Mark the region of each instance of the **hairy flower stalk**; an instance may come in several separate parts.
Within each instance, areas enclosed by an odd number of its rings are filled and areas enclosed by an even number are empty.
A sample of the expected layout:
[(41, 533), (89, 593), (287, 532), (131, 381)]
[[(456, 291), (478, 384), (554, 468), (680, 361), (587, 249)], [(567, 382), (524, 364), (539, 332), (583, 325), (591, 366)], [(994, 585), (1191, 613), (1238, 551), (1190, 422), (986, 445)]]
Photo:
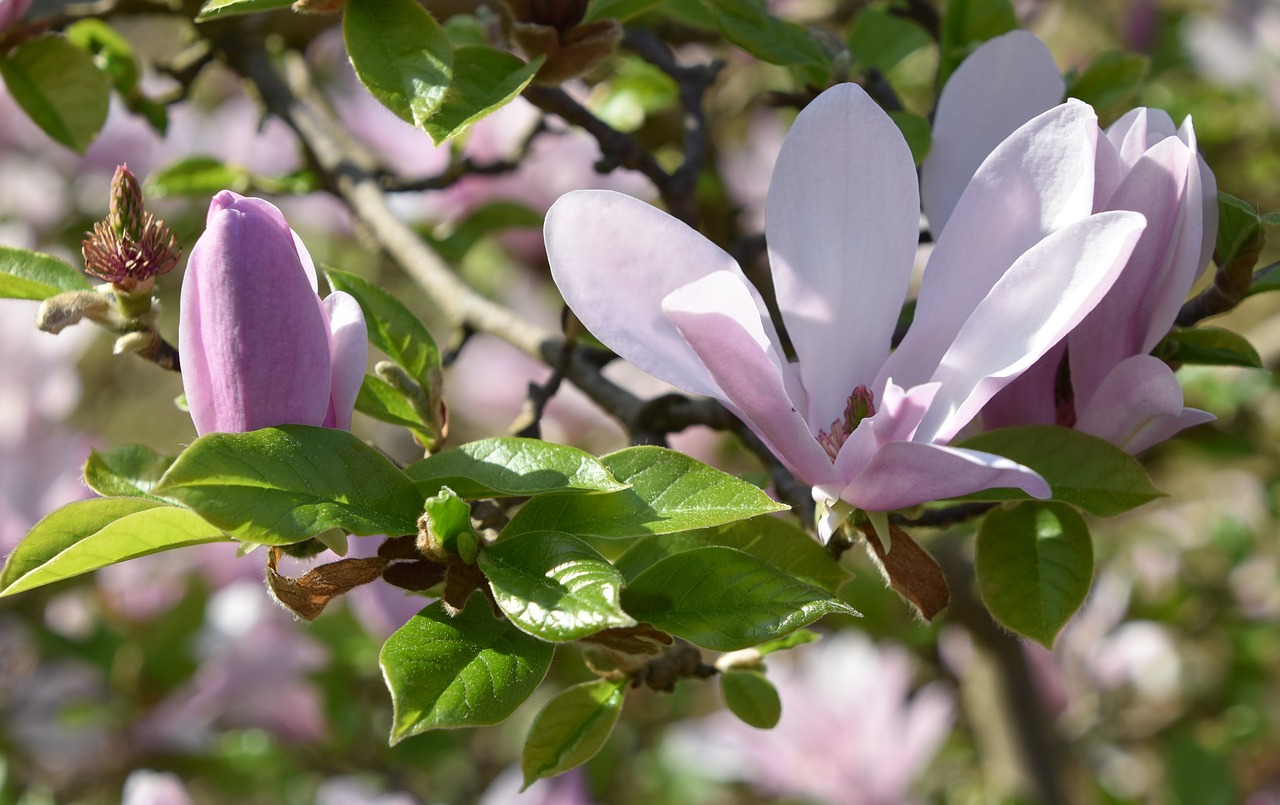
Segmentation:
[(761, 296), (731, 256), (676, 219), (630, 197), (604, 191), (578, 191), (562, 197), (548, 213), (545, 234), (552, 273), (569, 306), (595, 337), (638, 367), (690, 392), (715, 397), (743, 420), (797, 477), (815, 488), (824, 539), (840, 524), (827, 514), (850, 507), (880, 513), (994, 487), (1018, 487), (1035, 496), (1049, 496), (1048, 484), (1031, 469), (999, 456), (947, 445), (988, 401), (1071, 331), (1114, 283), (1146, 223), (1138, 212), (1093, 212), (1099, 129), (1092, 109), (1076, 101), (1061, 105), (1031, 120), (998, 146), (965, 189), (929, 260), (911, 328), (897, 351), (889, 351), (916, 254), (920, 205), (913, 160), (899, 129), (861, 88), (847, 83), (825, 91), (799, 115), (779, 154), (768, 197), (766, 233), (778, 304), (798, 360), (789, 363)]

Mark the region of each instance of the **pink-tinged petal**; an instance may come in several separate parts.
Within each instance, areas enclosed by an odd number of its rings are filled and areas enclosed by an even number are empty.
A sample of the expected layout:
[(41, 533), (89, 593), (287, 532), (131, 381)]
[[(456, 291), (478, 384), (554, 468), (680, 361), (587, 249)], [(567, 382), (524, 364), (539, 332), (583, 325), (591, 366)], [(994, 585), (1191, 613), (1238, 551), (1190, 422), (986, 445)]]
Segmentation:
[(1215, 246), (1219, 220), (1219, 212), (1217, 202), (1218, 191), (1215, 176), (1203, 158), (1198, 152), (1197, 141), (1191, 117), (1187, 115), (1180, 130), (1178, 136), (1187, 146), (1190, 151), (1197, 154), (1196, 163), (1198, 168), (1188, 180), (1188, 198), (1195, 199), (1199, 193), (1203, 210), (1201, 252), (1197, 264), (1202, 272), (1208, 266)]
[(246, 431), (277, 424), (322, 424), (328, 411), (331, 381), (328, 336), (320, 301), (308, 285), (289, 231), (257, 205), (225, 204), (210, 214), (209, 225), (192, 250), (183, 281), (180, 306), (179, 347), (185, 392), (197, 433)]
[(868, 511), (889, 511), (993, 488), (1018, 488), (1037, 498), (1048, 498), (1052, 493), (1046, 481), (1031, 469), (1001, 456), (983, 452), (916, 442), (894, 442), (884, 446), (842, 493), (841, 498), (852, 505)]
[(1067, 341), (1062, 339), (1031, 366), (993, 396), (981, 410), (981, 422), (985, 430), (1032, 424), (1065, 424), (1059, 417), (1056, 391)]
[(732, 272), (717, 272), (669, 294), (663, 305), (664, 311), (695, 352), (722, 392), (720, 399), (736, 412), (798, 478), (813, 486), (834, 482), (836, 476), (831, 460), (816, 439), (788, 393), (787, 375), (791, 368), (781, 360), (769, 333), (765, 330), (748, 285)]
[[(612, 350), (647, 373), (693, 393), (721, 397), (720, 390), (700, 360), (662, 310), (662, 300), (674, 290), (717, 271), (726, 271), (747, 281), (734, 259), (684, 223), (645, 203), (628, 196), (605, 190), (572, 191), (559, 199), (547, 213), (544, 233), (552, 275), (568, 306), (591, 333)], [(757, 292), (750, 290), (762, 318), (768, 314)]]
[(1141, 214), (1130, 212), (1104, 212), (1054, 232), (1020, 257), (972, 312), (950, 345), (931, 379), (943, 384), (927, 416), (916, 431), (916, 441), (946, 441), (967, 424), (993, 395), (1031, 365), (1075, 327), (1111, 287), (1129, 257), (1145, 225)]
[(1076, 426), (1078, 430), (1104, 439), (1132, 453), (1137, 453), (1166, 439), (1185, 428), (1215, 420), (1214, 416), (1206, 412), (1184, 407), (1183, 393), (1174, 373), (1164, 362), (1153, 356), (1143, 354), (1131, 357), (1117, 365), (1100, 386), (1088, 404), (1082, 408)]
[(835, 463), (837, 475), (847, 483), (859, 475), (881, 447), (891, 442), (911, 440), (919, 424), (925, 417), (939, 388), (938, 383), (928, 383), (905, 390), (889, 380), (878, 404), (876, 415), (863, 420), (842, 446)]
[(809, 397), (808, 408), (802, 412), (810, 423), (823, 425), (841, 417), (854, 387), (869, 382), (888, 354), (892, 333), (907, 289), (918, 241), (919, 202), (914, 163), (899, 129), (859, 86), (843, 83), (824, 92), (801, 112), (783, 144), (774, 170), (766, 208), (766, 232), (776, 294), (784, 322), (799, 359), (801, 379)]
[(1117, 150), (1124, 170), (1128, 170), (1154, 145), (1164, 139), (1177, 136), (1177, 129), (1169, 115), (1162, 110), (1148, 107), (1140, 107), (1128, 112), (1106, 129), (1106, 137)]
[(319, 290), (317, 272), (313, 260), (301, 239), (296, 232), (290, 229), (290, 233), (292, 237), (299, 259), (300, 263), (312, 289), (313, 292), (318, 294)]
[(356, 398), (363, 382), (368, 356), (367, 328), (362, 309), (355, 298), (344, 292), (333, 292), (324, 301), (330, 332), (331, 364), (332, 369), (330, 414), (334, 421), (329, 426), (349, 430)]
[(1007, 137), (1025, 123), (1061, 102), (1066, 86), (1047, 46), (1035, 35), (1023, 30), (1016, 30), (985, 42), (961, 63), (946, 84), (939, 98), (933, 126), (933, 144), (921, 168), (922, 200), (931, 231), (937, 236), (943, 229), (964, 190), (984, 159)]
[(1013, 263), (1050, 233), (1088, 217), (1093, 211), (1094, 154), (1099, 131), (1092, 108), (1071, 100), (1033, 119), (999, 145), (981, 166), (958, 203), (929, 260), (918, 300), (914, 322), (901, 345), (890, 357), (879, 379), (892, 376), (906, 388), (929, 380), (940, 359), (977, 306)]

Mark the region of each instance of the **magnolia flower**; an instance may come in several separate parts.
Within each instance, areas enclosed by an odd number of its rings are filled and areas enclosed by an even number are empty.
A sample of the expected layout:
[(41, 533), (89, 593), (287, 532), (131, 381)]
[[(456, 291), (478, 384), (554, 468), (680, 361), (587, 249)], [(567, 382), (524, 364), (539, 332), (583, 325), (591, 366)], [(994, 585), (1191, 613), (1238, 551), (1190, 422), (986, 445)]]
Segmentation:
[[(1170, 367), (1148, 354), (1173, 325), (1176, 313), (1211, 257), (1217, 225), (1215, 177), (1197, 153), (1195, 134), (1189, 116), (1179, 129), (1164, 111), (1139, 107), (1123, 116), (1098, 140), (1093, 207), (1095, 211), (1131, 210), (1144, 214), (1148, 225), (1119, 279), (1095, 309), (1060, 344), (983, 409), (983, 423), (988, 426), (1057, 422), (1103, 438), (1135, 453), (1187, 427), (1214, 419), (1209, 413), (1184, 407), (1182, 391)], [(945, 232), (955, 201), (988, 152), (1024, 121), (1055, 105), (1064, 87), (1047, 46), (1028, 31), (1015, 31), (986, 43), (960, 66), (942, 93), (935, 122), (934, 147), (922, 168), (922, 192), (926, 215), (935, 234)], [(1070, 396), (1056, 393), (1064, 351), (1070, 374)]]
[(33, 0), (0, 0), (0, 33), (21, 19), (31, 5)]
[(548, 213), (545, 233), (552, 274), (573, 312), (603, 343), (642, 369), (687, 391), (717, 398), (744, 421), (797, 477), (814, 487), (816, 500), (882, 512), (993, 487), (1017, 487), (1039, 497), (1050, 494), (1046, 482), (1028, 468), (994, 455), (946, 445), (989, 399), (1074, 327), (1111, 285), (1145, 224), (1136, 212), (1092, 213), (1098, 126), (1089, 106), (1070, 102), (1034, 119), (996, 149), (962, 196), (928, 266), (911, 330), (892, 356), (889, 343), (907, 290), (918, 239), (919, 201), (913, 162), (903, 137), (885, 113), (856, 85), (841, 85), (826, 91), (799, 115), (778, 156), (768, 200), (766, 231), (778, 304), (798, 362), (790, 363), (760, 295), (730, 256), (684, 224), (640, 201), (605, 191), (580, 191), (563, 196)]
[(247, 431), (278, 424), (305, 424), (348, 429), (367, 359), (367, 331), (360, 306), (351, 295), (335, 291), (322, 301), (317, 294), (317, 277), (311, 258), (278, 209), (267, 201), (224, 191), (212, 198), (205, 231), (192, 250), (182, 287), (179, 338), (179, 348), (186, 399), (198, 433)]

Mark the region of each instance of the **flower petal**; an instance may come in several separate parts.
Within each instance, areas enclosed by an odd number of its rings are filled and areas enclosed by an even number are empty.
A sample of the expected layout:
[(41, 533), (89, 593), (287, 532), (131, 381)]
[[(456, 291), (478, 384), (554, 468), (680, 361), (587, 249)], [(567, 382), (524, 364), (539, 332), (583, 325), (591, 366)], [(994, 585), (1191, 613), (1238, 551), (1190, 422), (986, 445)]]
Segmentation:
[(350, 430), (355, 401), (363, 382), (368, 356), (367, 327), (361, 307), (354, 297), (344, 292), (332, 292), (323, 302), (327, 316), (330, 333), (331, 363), (332, 370), (330, 415), (334, 420), (327, 426)]
[(860, 475), (846, 487), (840, 498), (857, 507), (869, 511), (889, 511), (993, 488), (1018, 488), (1035, 497), (1047, 498), (1052, 494), (1047, 482), (1030, 468), (1003, 457), (983, 452), (916, 442), (892, 442), (879, 450)]
[(840, 417), (855, 386), (870, 382), (888, 354), (891, 336), (907, 289), (918, 241), (919, 201), (915, 171), (910, 152), (898, 128), (859, 86), (845, 83), (825, 91), (800, 114), (782, 146), (772, 178), (766, 210), (766, 232), (778, 305), (799, 361), (801, 378), (810, 400), (804, 417), (811, 423), (824, 424)]
[(1078, 430), (1104, 439), (1132, 453), (1137, 453), (1166, 439), (1185, 428), (1211, 421), (1217, 418), (1207, 412), (1185, 407), (1183, 392), (1172, 369), (1153, 355), (1134, 355), (1118, 364), (1098, 388), (1092, 399), (1081, 410), (1076, 426)]
[(1047, 46), (1035, 34), (1022, 30), (1016, 30), (987, 41), (964, 60), (949, 79), (939, 98), (933, 126), (933, 144), (921, 168), (922, 201), (931, 232), (940, 234), (964, 190), (987, 155), (1020, 126), (1061, 102), (1066, 86)]

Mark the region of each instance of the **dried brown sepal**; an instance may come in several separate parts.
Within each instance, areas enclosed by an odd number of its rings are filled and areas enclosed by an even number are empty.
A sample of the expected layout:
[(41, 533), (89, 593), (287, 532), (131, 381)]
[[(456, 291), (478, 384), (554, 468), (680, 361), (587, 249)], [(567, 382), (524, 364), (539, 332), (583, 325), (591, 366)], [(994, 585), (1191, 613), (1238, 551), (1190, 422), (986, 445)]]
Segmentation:
[(675, 642), (672, 636), (646, 623), (640, 623), (635, 626), (619, 628), (609, 628), (583, 638), (582, 642), (592, 643), (624, 654), (649, 656), (660, 653)]
[(702, 662), (701, 651), (695, 646), (681, 640), (664, 652), (662, 656), (649, 661), (640, 672), (633, 675), (633, 687), (646, 686), (655, 691), (672, 692), (676, 683), (682, 679), (691, 678), (705, 679), (718, 673), (715, 667)]
[(892, 588), (913, 605), (925, 620), (929, 621), (950, 602), (949, 588), (941, 567), (938, 562), (903, 530), (895, 525), (890, 525), (892, 549), (886, 553), (873, 527), (868, 524), (860, 528), (881, 571)]
[(379, 547), (377, 552), (378, 556), (390, 559), (402, 559), (411, 560), (422, 559), (423, 557), (416, 544), (417, 537), (411, 535), (387, 538)]
[(381, 576), (388, 560), (378, 557), (344, 559), (316, 567), (297, 579), (279, 574), (277, 570), (280, 552), (273, 548), (269, 554), (266, 577), (268, 587), (273, 597), (283, 606), (305, 621), (314, 621), (330, 601), (358, 586), (374, 581)]
[(446, 578), (447, 566), (424, 559), (413, 561), (392, 561), (382, 572), (382, 578), (388, 583), (399, 588), (421, 593), (437, 585)]
[(448, 615), (455, 616), (461, 613), (474, 592), (482, 591), (488, 599), (494, 615), (500, 619), (504, 617), (494, 598), (487, 579), (477, 566), (460, 562), (449, 565), (445, 577), (445, 584), (442, 605)]
[[(540, 83), (559, 84), (588, 73), (615, 52), (621, 40), (623, 28), (615, 19), (595, 21), (572, 29), (566, 33), (560, 34), (557, 48), (540, 51), (547, 57), (534, 79)], [(525, 51), (532, 58), (539, 54)]]

